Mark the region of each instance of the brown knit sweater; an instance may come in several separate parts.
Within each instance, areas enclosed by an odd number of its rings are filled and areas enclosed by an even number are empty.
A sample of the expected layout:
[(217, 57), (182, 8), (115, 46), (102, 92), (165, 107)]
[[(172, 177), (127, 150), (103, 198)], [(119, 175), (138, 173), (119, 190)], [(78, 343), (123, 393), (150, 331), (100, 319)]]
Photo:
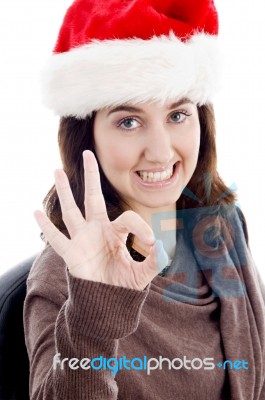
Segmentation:
[[(198, 290), (191, 288), (191, 300), (175, 301), (167, 288), (178, 280), (183, 280), (183, 276), (176, 274), (156, 277), (143, 292), (74, 278), (68, 273), (62, 259), (48, 246), (37, 259), (28, 279), (28, 290), (25, 306), (24, 320), (26, 341), (31, 365), (30, 387), (31, 399), (60, 399), (64, 400), (93, 399), (147, 399), (212, 400), (229, 399), (228, 391), (229, 386), (224, 369), (216, 368), (212, 370), (198, 369), (169, 369), (169, 364), (165, 362), (162, 369), (151, 370), (149, 376), (146, 370), (130, 370), (122, 369), (114, 375), (108, 370), (84, 370), (80, 368), (73, 370), (66, 365), (63, 369), (52, 367), (54, 354), (61, 353), (60, 359), (75, 358), (112, 357), (119, 358), (125, 355), (130, 360), (136, 357), (143, 359), (166, 357), (171, 360), (177, 358), (191, 360), (195, 358), (214, 358), (214, 362), (223, 361), (223, 354), (219, 326), (219, 301), (209, 293), (209, 286), (198, 272)], [(195, 290), (197, 295), (197, 300), (193, 299)], [(199, 365), (199, 361), (194, 363), (195, 367)], [(181, 364), (177, 361), (178, 368)]]
[[(48, 245), (38, 257), (30, 273), (24, 311), (25, 336), (30, 362), (30, 387), (31, 399), (92, 400), (128, 400), (132, 399), (155, 400), (265, 400), (265, 289), (253, 261), (245, 240), (246, 231), (240, 210), (231, 207), (224, 211), (233, 229), (233, 241), (224, 241), (224, 235), (216, 236), (216, 230), (204, 238), (207, 246), (202, 247), (196, 236), (199, 231), (193, 228), (201, 225), (192, 213), (189, 218), (193, 235), (177, 232), (177, 250), (171, 265), (163, 276), (159, 275), (142, 291), (129, 289), (76, 278), (69, 274), (63, 261)], [(210, 358), (213, 368), (207, 369), (205, 358)], [(161, 368), (149, 369), (156, 364)], [(223, 217), (218, 220), (223, 225)], [(113, 368), (119, 362), (119, 368)], [(97, 367), (102, 360), (101, 368)]]

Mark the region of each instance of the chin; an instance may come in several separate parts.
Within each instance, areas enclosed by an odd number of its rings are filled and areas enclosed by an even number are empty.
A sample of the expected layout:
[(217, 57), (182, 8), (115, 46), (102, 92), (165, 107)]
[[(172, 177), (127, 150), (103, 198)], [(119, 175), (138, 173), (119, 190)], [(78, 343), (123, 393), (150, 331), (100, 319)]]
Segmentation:
[[(170, 199), (169, 198), (166, 202), (165, 199), (158, 200), (160, 199), (151, 199), (148, 201), (143, 201), (141, 204), (142, 206), (147, 207), (152, 209), (163, 208), (161, 209), (165, 208), (165, 210), (169, 209), (173, 209), (176, 205), (177, 199), (181, 196)], [(140, 202), (138, 198), (138, 203), (140, 203)]]

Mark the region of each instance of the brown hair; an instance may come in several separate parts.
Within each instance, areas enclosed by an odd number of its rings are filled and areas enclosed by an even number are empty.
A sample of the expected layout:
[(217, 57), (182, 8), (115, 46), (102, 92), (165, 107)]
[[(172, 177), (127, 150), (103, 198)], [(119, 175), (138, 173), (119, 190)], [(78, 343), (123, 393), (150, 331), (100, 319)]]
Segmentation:
[[(198, 111), (201, 129), (201, 136), (199, 153), (197, 165), (193, 175), (186, 188), (177, 201), (177, 209), (185, 209), (225, 204), (234, 204), (237, 196), (228, 188), (218, 174), (217, 169), (217, 164), (216, 143), (215, 138), (216, 134), (214, 113), (212, 105), (204, 105), (198, 107)], [(84, 186), (83, 163), (82, 152), (87, 149), (92, 150), (96, 156), (94, 149), (93, 127), (94, 123), (95, 113), (93, 115), (82, 120), (71, 117), (63, 117), (60, 122), (58, 138), (60, 153), (64, 170), (67, 174), (76, 203), (84, 216)], [(99, 163), (102, 190), (105, 200), (109, 219), (113, 220), (119, 216), (125, 209), (126, 204), (124, 203), (119, 194), (106, 177), (103, 172)], [(47, 214), (51, 220), (59, 230), (67, 234), (67, 230), (62, 219), (61, 208), (55, 186), (53, 186), (46, 196), (43, 203)], [(199, 202), (192, 196), (187, 196), (187, 189), (195, 195)], [(132, 237), (127, 242), (127, 246), (131, 241)]]

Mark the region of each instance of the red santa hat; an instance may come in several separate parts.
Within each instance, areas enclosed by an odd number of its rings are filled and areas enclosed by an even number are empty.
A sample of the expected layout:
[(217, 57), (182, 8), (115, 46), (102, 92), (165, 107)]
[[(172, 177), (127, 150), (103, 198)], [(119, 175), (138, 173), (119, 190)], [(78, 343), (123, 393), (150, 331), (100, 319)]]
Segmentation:
[(43, 72), (42, 81), (44, 103), (55, 111), (57, 115), (84, 118), (100, 108), (128, 103), (139, 103), (147, 101), (160, 101), (161, 103), (186, 97), (200, 105), (210, 102), (216, 90), (219, 60), (216, 40), (218, 32), (218, 16), (213, 0), (76, 0), (68, 10), (62, 24), (54, 51)]

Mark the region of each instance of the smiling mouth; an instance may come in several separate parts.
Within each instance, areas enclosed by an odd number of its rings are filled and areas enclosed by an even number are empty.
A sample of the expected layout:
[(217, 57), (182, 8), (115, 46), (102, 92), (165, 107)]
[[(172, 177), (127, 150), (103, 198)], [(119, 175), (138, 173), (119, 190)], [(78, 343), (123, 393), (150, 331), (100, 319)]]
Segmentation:
[(176, 166), (176, 162), (174, 165), (168, 168), (162, 172), (156, 172), (136, 171), (136, 172), (141, 179), (145, 182), (147, 182), (151, 183), (165, 181), (169, 179), (173, 176)]

